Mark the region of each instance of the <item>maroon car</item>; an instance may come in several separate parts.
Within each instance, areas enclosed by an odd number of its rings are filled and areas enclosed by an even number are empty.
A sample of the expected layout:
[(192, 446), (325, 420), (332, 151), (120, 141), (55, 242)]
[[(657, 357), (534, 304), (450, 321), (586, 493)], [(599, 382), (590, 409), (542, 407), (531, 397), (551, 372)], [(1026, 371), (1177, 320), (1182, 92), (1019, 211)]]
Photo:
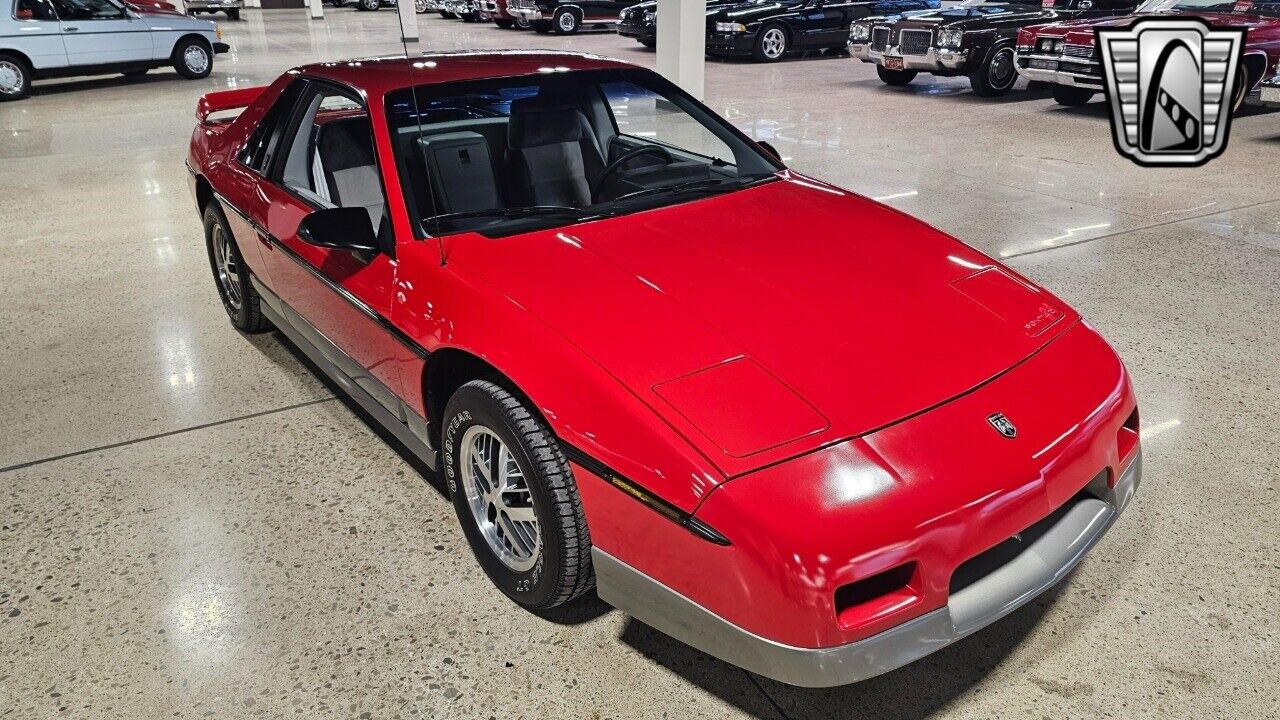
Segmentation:
[(1133, 14), (1115, 18), (1072, 21), (1026, 27), (1018, 35), (1016, 62), (1019, 73), (1032, 81), (1052, 83), (1054, 100), (1063, 105), (1080, 105), (1088, 102), (1104, 88), (1099, 55), (1095, 40), (1095, 27), (1127, 27), (1141, 17), (1157, 13), (1187, 15), (1200, 18), (1215, 28), (1246, 28), (1247, 32), (1243, 57), (1239, 68), (1232, 108), (1237, 109), (1249, 94), (1257, 91), (1263, 82), (1276, 75), (1276, 67), (1280, 60), (1280, 0), (1148, 0)]
[(515, 27), (524, 30), (530, 29), (530, 23), (525, 17), (511, 14), (508, 9), (508, 0), (480, 0), (478, 4), (480, 21), (493, 21), (499, 28), (508, 29)]

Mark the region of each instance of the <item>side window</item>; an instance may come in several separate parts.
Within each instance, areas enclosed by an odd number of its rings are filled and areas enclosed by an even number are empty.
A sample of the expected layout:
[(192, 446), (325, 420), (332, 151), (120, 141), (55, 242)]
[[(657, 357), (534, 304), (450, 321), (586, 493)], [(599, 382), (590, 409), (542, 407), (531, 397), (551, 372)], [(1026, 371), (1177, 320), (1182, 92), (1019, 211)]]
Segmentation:
[(108, 0), (53, 0), (58, 15), (63, 21), (74, 20), (108, 20), (121, 19), (125, 17), (123, 9)]
[(265, 114), (237, 157), (242, 164), (260, 173), (266, 173), (279, 142), (280, 137), (305, 83), (300, 80), (296, 80), (284, 90), (273, 105)]
[(627, 81), (601, 83), (604, 94), (621, 136), (645, 143), (657, 143), (719, 161), (719, 166), (734, 166), (734, 156), (730, 148), (699, 122), (651, 90)]
[(360, 102), (340, 91), (322, 86), (305, 100), (294, 134), (289, 138), (280, 181), (285, 187), (306, 200), (322, 207), (361, 207), (368, 213), (375, 233), (386, 233), (386, 202), (376, 160), (371, 124), (368, 112)]
[(15, 10), (14, 18), (20, 20), (57, 21), (57, 16), (52, 5), (46, 0), (18, 0)]

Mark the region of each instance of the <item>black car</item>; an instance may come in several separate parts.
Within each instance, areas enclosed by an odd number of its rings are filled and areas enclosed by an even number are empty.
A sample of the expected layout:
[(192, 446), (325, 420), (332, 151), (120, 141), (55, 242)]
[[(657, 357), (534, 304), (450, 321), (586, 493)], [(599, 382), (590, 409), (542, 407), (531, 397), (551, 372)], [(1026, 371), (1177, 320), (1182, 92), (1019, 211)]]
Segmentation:
[(876, 64), (880, 80), (891, 85), (907, 85), (920, 71), (942, 76), (968, 76), (974, 93), (984, 97), (1001, 96), (1012, 88), (1018, 76), (1015, 64), (1015, 45), (1018, 29), (1027, 26), (1073, 19), (1125, 14), (1136, 8), (1137, 0), (1004, 0), (997, 2), (966, 0), (958, 6), (902, 18), (869, 19), (852, 25), (849, 41), (850, 51), (856, 59)]
[[(620, 36), (634, 38), (643, 45), (650, 48), (656, 47), (656, 0), (649, 0), (626, 8), (621, 13), (618, 20), (617, 31)], [(721, 6), (739, 4), (741, 0), (707, 0), (707, 6), (709, 10)]]
[(634, 0), (508, 0), (508, 13), (514, 17), (527, 21), (534, 30), (540, 33), (555, 32), (559, 34), (574, 34), (584, 26), (616, 23), (622, 10), (633, 4)]
[(716, 56), (749, 56), (760, 62), (776, 62), (793, 51), (845, 49), (851, 24), (858, 19), (940, 7), (940, 0), (748, 0), (721, 6), (707, 13), (707, 53)]

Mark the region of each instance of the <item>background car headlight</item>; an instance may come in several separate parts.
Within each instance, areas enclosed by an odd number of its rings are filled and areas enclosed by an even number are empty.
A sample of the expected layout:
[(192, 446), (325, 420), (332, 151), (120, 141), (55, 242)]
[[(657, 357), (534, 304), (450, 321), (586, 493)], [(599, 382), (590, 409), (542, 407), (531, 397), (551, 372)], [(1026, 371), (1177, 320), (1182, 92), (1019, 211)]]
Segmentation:
[(740, 23), (721, 22), (717, 22), (715, 27), (717, 32), (726, 33), (746, 33), (746, 26)]
[(851, 26), (850, 35), (850, 40), (854, 42), (864, 42), (870, 38), (870, 24), (855, 23)]
[(963, 35), (963, 31), (957, 28), (945, 28), (939, 31), (938, 40), (939, 47), (948, 47), (957, 48), (961, 46)]

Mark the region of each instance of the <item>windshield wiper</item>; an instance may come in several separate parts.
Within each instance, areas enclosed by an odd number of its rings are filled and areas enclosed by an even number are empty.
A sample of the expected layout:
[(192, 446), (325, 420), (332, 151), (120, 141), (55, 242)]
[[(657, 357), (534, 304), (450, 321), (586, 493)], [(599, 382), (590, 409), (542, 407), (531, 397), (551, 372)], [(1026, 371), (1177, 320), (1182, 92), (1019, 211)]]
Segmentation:
[(770, 172), (756, 175), (746, 175), (733, 178), (711, 178), (681, 182), (670, 185), (640, 190), (625, 194), (617, 198), (613, 202), (640, 197), (666, 193), (675, 194), (703, 190), (722, 190), (742, 189), (775, 177), (775, 173)]
[(482, 210), (446, 213), (440, 214), (423, 219), (422, 224), (424, 228), (431, 226), (439, 228), (441, 223), (446, 223), (460, 220), (489, 217), (495, 217), (505, 219), (518, 219), (541, 216), (570, 215), (586, 217), (602, 217), (603, 213), (584, 208), (556, 205), (538, 205), (509, 208), (491, 208)]

